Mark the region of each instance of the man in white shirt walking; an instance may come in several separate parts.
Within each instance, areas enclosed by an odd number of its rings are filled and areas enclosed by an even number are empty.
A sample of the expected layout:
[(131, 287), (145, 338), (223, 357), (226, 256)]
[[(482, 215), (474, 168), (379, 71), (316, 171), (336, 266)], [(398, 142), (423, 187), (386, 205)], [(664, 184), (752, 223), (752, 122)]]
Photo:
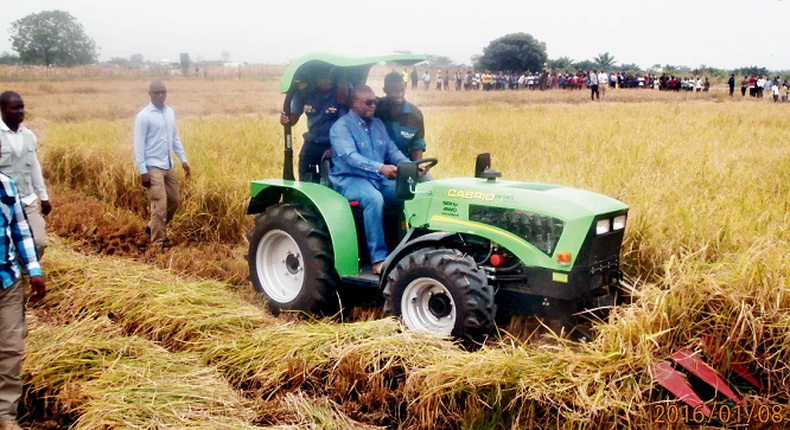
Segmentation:
[(52, 210), (39, 161), (36, 154), (37, 140), (34, 133), (22, 125), (25, 115), (25, 106), (20, 94), (10, 91), (0, 94), (0, 112), (2, 116), (0, 127), (0, 171), (10, 177), (15, 183), (34, 238), (39, 258), (42, 256), (47, 245), (44, 216), (48, 215)]
[(190, 175), (190, 168), (186, 159), (184, 149), (178, 136), (173, 109), (165, 105), (167, 93), (165, 86), (162, 82), (152, 82), (149, 87), (150, 104), (141, 110), (136, 117), (134, 131), (134, 163), (141, 176), (141, 183), (148, 191), (151, 218), (146, 230), (150, 235), (152, 247), (161, 248), (165, 244), (166, 234), (165, 227), (172, 219), (178, 207), (180, 190), (180, 185), (170, 153), (175, 152), (188, 179)]

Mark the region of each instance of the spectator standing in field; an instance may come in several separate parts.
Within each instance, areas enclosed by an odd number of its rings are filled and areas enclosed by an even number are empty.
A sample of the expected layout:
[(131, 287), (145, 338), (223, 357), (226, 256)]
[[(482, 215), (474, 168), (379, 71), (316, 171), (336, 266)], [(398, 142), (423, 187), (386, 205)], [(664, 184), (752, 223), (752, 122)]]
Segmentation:
[(606, 72), (605, 73), (602, 69), (598, 75), (599, 88), (600, 94), (600, 99), (603, 100), (605, 99), (606, 92), (608, 80), (608, 76)]
[(0, 112), (2, 116), (0, 127), (0, 172), (10, 177), (14, 182), (23, 208), (33, 235), (39, 259), (43, 255), (47, 245), (46, 230), (46, 223), (43, 217), (49, 214), (52, 209), (37, 154), (37, 140), (35, 134), (22, 124), (25, 117), (25, 106), (20, 94), (10, 91), (0, 94)]
[(437, 72), (436, 77), (437, 77), (436, 84), (436, 90), (442, 90), (443, 77), (441, 69), (440, 68)]
[(165, 105), (167, 95), (166, 86), (162, 82), (156, 81), (150, 84), (148, 92), (151, 102), (136, 115), (134, 130), (134, 163), (140, 174), (142, 186), (147, 189), (150, 205), (150, 221), (145, 230), (150, 234), (152, 246), (160, 249), (164, 246), (166, 237), (166, 226), (172, 219), (178, 207), (180, 196), (180, 183), (174, 168), (171, 152), (176, 154), (188, 179), (191, 172), (185, 156), (185, 152), (177, 133), (175, 114), (172, 108)]
[(748, 88), (749, 82), (749, 80), (747, 76), (743, 76), (745, 77), (741, 80), (741, 91), (742, 97), (745, 97), (747, 88)]
[(493, 88), (493, 81), (494, 77), (492, 73), (488, 71), (485, 71), (482, 76), (482, 80), (483, 88), (484, 91), (491, 91)]
[(764, 93), (765, 86), (765, 82), (766, 80), (761, 76), (759, 76), (756, 80), (755, 86), (756, 96), (756, 97), (761, 98), (763, 97)]
[[(2, 263), (0, 270), (0, 429), (9, 430), (23, 430), (17, 422), (18, 402), (23, 393), (21, 378), (21, 363), (24, 350), (24, 341), (27, 331), (24, 313), (24, 295), (21, 274), (23, 268), (30, 277), (29, 282), (32, 290), (31, 301), (36, 302), (43, 298), (46, 292), (41, 270), (37, 255), (35, 242), (23, 209), (22, 197), (18, 192), (15, 184), (9, 176), (0, 173), (0, 205), (2, 209), (0, 224), (4, 237), (0, 244), (0, 256)], [(0, 158), (5, 157), (5, 152)]]
[(763, 83), (763, 89), (765, 93), (767, 93), (771, 94), (772, 92), (771, 88), (772, 86), (772, 82), (771, 78), (767, 76)]
[(468, 70), (465, 76), (464, 89), (465, 90), (469, 90), (473, 89), (473, 80), (474, 78), (472, 73), (471, 70)]
[(778, 83), (778, 81), (773, 81), (771, 88), (771, 90), (774, 102), (778, 102), (779, 100), (780, 91)]
[(703, 82), (701, 78), (702, 77), (698, 77), (696, 81), (696, 92), (701, 92), (703, 88)]
[(450, 78), (449, 71), (447, 70), (445, 70), (443, 80), (444, 91), (449, 91), (449, 86)]
[(735, 81), (734, 74), (731, 74), (731, 75), (728, 80), (729, 95), (732, 97), (734, 94)]
[(418, 87), (418, 79), (419, 79), (416, 67), (414, 67), (410, 75), (410, 79), (411, 85), (412, 90), (416, 90)]
[(397, 175), (398, 164), (409, 160), (390, 139), (385, 126), (381, 120), (374, 117), (377, 102), (374, 92), (366, 85), (360, 85), (354, 89), (351, 111), (336, 122), (333, 126), (330, 133), (333, 152), (333, 166), (330, 173), (330, 178), (333, 188), (349, 200), (359, 202), (363, 212), (363, 220), (367, 244), (374, 274), (380, 274), (388, 251), (385, 240), (382, 222), (385, 202), (391, 205), (401, 205), (395, 197), (395, 179)]
[(428, 70), (426, 70), (423, 75), (422, 78), (423, 82), (424, 82), (425, 89), (427, 92), (430, 88), (430, 84), (431, 80), (430, 74)]
[(591, 90), (591, 100), (594, 101), (599, 98), (600, 100), (598, 75), (597, 70), (594, 69), (589, 75), (587, 82)]
[(408, 83), (409, 81), (409, 74), (406, 68), (404, 68), (402, 73), (402, 77), (404, 84)]
[(456, 91), (460, 91), (462, 87), (463, 76), (461, 71), (462, 70), (458, 69), (457, 70), (454, 77), (455, 81), (455, 89)]
[(786, 80), (785, 80), (782, 85), (783, 94), (782, 97), (782, 101), (783, 103), (788, 102), (788, 98), (790, 97), (790, 83)]

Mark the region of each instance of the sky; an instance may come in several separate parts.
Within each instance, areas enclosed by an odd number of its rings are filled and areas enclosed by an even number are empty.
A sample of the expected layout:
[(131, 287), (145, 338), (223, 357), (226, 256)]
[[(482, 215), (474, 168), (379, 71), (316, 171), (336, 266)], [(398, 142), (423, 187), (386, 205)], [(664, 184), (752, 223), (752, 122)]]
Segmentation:
[(227, 0), (209, 3), (191, 0), (29, 0), (5, 3), (0, 10), (0, 51), (12, 52), (9, 29), (12, 22), (29, 14), (54, 9), (64, 10), (76, 17), (98, 46), (101, 60), (141, 53), (147, 60), (178, 60), (179, 53), (188, 52), (193, 61), (220, 59), (222, 52), (228, 52), (232, 62), (283, 64), (311, 51), (351, 55), (375, 55), (399, 50), (446, 56), (458, 63), (469, 63), (472, 55), (481, 53), (492, 40), (510, 33), (525, 32), (546, 44), (549, 58), (568, 57), (578, 62), (608, 51), (618, 63), (635, 63), (645, 68), (658, 64), (732, 68), (755, 65), (774, 70), (790, 70), (790, 0), (638, 0), (624, 1), (562, 0), (499, 0), (491, 2), (457, 0), (321, 1)]

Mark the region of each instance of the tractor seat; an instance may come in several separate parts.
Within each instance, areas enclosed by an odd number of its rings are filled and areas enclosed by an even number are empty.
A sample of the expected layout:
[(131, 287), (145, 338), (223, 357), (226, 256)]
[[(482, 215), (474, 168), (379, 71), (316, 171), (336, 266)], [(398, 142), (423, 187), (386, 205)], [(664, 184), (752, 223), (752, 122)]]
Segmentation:
[[(329, 178), (329, 173), (332, 166), (332, 162), (330, 157), (323, 157), (319, 166), (319, 174), (320, 178), (319, 183), (327, 187), (332, 188), (332, 185)], [(355, 201), (349, 201), (349, 206), (353, 209), (359, 207), (359, 201), (353, 200)]]

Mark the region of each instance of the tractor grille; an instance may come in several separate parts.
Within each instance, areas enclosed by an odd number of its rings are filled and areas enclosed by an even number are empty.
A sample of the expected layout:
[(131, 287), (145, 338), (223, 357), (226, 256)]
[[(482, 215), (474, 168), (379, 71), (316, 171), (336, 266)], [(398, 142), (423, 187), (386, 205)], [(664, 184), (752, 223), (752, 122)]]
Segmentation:
[(480, 205), (469, 205), (469, 220), (493, 226), (509, 232), (528, 242), (549, 256), (552, 255), (561, 236), (565, 225), (564, 221), (553, 217), (538, 214), (531, 212), (508, 208), (492, 207)]

